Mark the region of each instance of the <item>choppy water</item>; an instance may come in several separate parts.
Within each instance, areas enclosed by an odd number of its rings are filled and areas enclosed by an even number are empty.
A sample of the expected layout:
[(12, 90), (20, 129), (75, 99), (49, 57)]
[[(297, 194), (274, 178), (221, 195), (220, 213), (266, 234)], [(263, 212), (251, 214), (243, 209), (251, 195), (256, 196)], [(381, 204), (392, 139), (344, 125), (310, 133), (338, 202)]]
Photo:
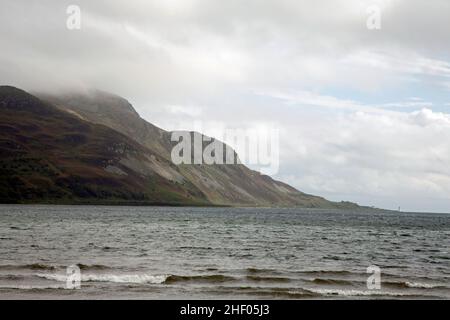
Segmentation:
[[(91, 299), (118, 298), (183, 299), (197, 298), (225, 299), (380, 298), (450, 298), (450, 215), (373, 212), (353, 212), (299, 209), (126, 207), (80, 206), (14, 206), (2, 205), (0, 209), (0, 298), (87, 298)], [(81, 269), (81, 289), (69, 291), (66, 286), (66, 267), (76, 263)], [(368, 290), (366, 283), (368, 265), (378, 265), (381, 269), (381, 290)]]

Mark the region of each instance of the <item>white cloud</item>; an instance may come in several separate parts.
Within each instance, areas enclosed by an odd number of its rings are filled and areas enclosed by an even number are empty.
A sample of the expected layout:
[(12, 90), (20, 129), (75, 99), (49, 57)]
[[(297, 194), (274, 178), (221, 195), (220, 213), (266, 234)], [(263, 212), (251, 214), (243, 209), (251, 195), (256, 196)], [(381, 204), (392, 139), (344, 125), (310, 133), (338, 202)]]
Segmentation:
[(379, 105), (380, 108), (430, 108), (434, 105), (433, 104), (432, 102), (417, 100), (410, 100), (408, 101), (392, 102)]
[(192, 106), (174, 105), (170, 105), (172, 106), (168, 106), (167, 111), (173, 115), (180, 116), (197, 117), (201, 116), (202, 112), (202, 108), (198, 106)]
[[(380, 207), (394, 205), (398, 198), (409, 199), (412, 208), (435, 209), (450, 208), (448, 184), (448, 115), (432, 111), (441, 102), (433, 100), (431, 92), (447, 94), (450, 87), (450, 44), (448, 40), (450, 0), (423, 1), (419, 0), (324, 0), (222, 1), (204, 0), (134, 1), (131, 5), (120, 1), (76, 1), (82, 12), (81, 31), (69, 31), (66, 27), (66, 8), (70, 1), (43, 1), (5, 0), (0, 11), (0, 82), (32, 90), (56, 90), (61, 87), (94, 87), (124, 96), (132, 102), (143, 117), (166, 129), (193, 129), (196, 121), (226, 127), (243, 127), (271, 122), (278, 123), (283, 143), (281, 168), (283, 177), (303, 190), (344, 199), (356, 199), (363, 203), (375, 202)], [(382, 8), (381, 30), (371, 31), (366, 28), (367, 6), (374, 4)]]
[[(384, 113), (358, 112), (329, 116), (319, 121), (312, 116), (297, 117), (296, 122), (285, 126), (285, 131), (290, 134), (283, 136), (284, 145), (281, 152), (284, 157), (281, 162), (286, 168), (280, 175), (296, 186), (312, 193), (321, 193), (335, 199), (341, 199), (349, 196), (353, 199), (360, 199), (356, 195), (365, 199), (378, 199), (379, 197), (397, 199), (398, 205), (411, 210), (419, 204), (404, 199), (422, 199), (422, 209), (433, 205), (429, 199), (438, 198), (447, 200), (450, 189), (450, 146), (448, 142), (450, 138), (450, 115), (439, 113), (424, 109), (410, 113)], [(372, 200), (366, 203), (381, 206), (382, 202)]]
[(331, 108), (336, 109), (359, 110), (369, 108), (369, 107), (352, 100), (345, 100), (336, 98), (332, 96), (323, 95), (308, 91), (302, 91), (298, 91), (285, 93), (280, 91), (277, 91), (265, 93), (259, 93), (259, 94), (279, 99), (287, 104), (292, 105), (297, 105), (323, 107)]
[(378, 52), (370, 50), (365, 50), (360, 52), (356, 52), (347, 56), (345, 62), (360, 64), (364, 66), (369, 66), (375, 68), (379, 68), (391, 71), (421, 75), (430, 75), (444, 77), (450, 77), (450, 62), (446, 61), (429, 58), (421, 56), (415, 52), (403, 51), (387, 53), (385, 52)]

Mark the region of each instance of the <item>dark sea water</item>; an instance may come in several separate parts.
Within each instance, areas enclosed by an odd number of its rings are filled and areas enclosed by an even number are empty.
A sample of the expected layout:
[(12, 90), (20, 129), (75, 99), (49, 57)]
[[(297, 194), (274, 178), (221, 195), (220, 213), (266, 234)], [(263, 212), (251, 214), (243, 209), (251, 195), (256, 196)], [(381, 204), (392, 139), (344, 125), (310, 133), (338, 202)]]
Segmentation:
[[(2, 205), (0, 209), (0, 298), (43, 299), (105, 299), (109, 298), (130, 299), (301, 299), (382, 298), (397, 299), (450, 298), (450, 214), (426, 214), (297, 209), (129, 207), (80, 206), (24, 206)], [(81, 268), (81, 289), (67, 290), (66, 267), (75, 264)], [(381, 288), (369, 290), (366, 281), (369, 275), (366, 270), (371, 264), (381, 268)]]

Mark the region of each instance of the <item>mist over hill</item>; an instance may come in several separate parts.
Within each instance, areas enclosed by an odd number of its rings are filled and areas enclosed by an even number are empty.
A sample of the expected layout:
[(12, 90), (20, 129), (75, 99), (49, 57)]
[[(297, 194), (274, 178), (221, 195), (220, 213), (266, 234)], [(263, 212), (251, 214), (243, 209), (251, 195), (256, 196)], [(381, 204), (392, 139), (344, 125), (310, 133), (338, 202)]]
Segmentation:
[(357, 207), (356, 204), (345, 202), (335, 203), (323, 198), (303, 193), (288, 185), (249, 169), (244, 164), (173, 164), (170, 157), (174, 143), (171, 139), (171, 133), (155, 126), (141, 118), (128, 101), (116, 95), (93, 90), (88, 92), (55, 95), (45, 94), (32, 95), (22, 90), (3, 85), (0, 89), (0, 107), (2, 114), (0, 122), (0, 177), (0, 201), (4, 203), (88, 203), (133, 204), (196, 205), (254, 206), (283, 206), (321, 208), (340, 208)]

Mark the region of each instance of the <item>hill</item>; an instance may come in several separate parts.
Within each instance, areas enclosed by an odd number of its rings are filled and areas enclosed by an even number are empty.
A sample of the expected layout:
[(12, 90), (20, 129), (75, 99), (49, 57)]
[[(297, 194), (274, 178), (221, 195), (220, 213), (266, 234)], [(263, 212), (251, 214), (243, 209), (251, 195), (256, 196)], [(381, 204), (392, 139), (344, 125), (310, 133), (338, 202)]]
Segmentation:
[[(201, 164), (197, 165), (187, 165), (183, 164), (177, 166), (178, 172), (198, 190), (200, 190), (209, 202), (218, 205), (245, 206), (292, 206), (326, 208), (342, 208), (357, 207), (356, 205), (348, 202), (335, 203), (323, 198), (303, 193), (288, 185), (252, 170), (241, 164), (227, 165), (216, 164), (212, 165)], [(171, 162), (170, 155), (174, 144), (171, 140), (172, 133), (157, 127), (143, 119), (139, 115), (127, 100), (116, 95), (95, 90), (86, 92), (55, 95), (40, 94), (41, 98), (61, 109), (91, 123), (104, 125), (119, 132), (155, 153), (161, 158)]]

